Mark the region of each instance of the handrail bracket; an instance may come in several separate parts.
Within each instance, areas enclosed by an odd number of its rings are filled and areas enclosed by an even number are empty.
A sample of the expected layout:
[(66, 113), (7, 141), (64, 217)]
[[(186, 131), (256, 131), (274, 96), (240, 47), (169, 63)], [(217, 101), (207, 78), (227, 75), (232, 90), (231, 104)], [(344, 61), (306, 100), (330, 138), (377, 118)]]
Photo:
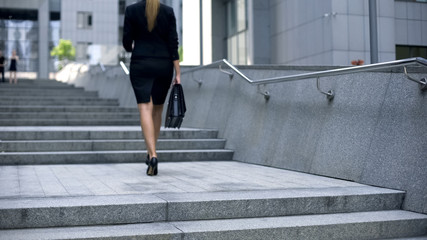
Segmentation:
[(317, 83), (317, 90), (321, 93), (325, 95), (326, 95), (327, 99), (330, 101), (332, 101), (334, 98), (335, 94), (333, 90), (329, 90), (328, 92), (325, 92), (320, 89), (320, 77), (317, 77), (316, 81)]
[(427, 88), (427, 79), (425, 78), (421, 78), (423, 79), (418, 80), (410, 76), (407, 71), (407, 67), (405, 65), (404, 67), (404, 73), (408, 80), (410, 80), (419, 84), (420, 91), (421, 90), (426, 90)]
[(197, 83), (198, 83), (199, 88), (200, 88), (203, 82), (201, 81), (203, 80), (195, 79), (194, 74), (194, 72), (192, 72), (191, 76), (192, 80), (196, 82)]
[(234, 75), (234, 73), (227, 71), (226, 71), (222, 69), (222, 65), (220, 63), (219, 68), (219, 70), (223, 73), (227, 74), (229, 77), (230, 81), (233, 79)]
[(257, 85), (257, 93), (258, 93), (264, 96), (265, 100), (268, 101), (269, 101), (269, 100), (271, 96), (269, 92), (270, 91), (265, 90), (265, 85)]

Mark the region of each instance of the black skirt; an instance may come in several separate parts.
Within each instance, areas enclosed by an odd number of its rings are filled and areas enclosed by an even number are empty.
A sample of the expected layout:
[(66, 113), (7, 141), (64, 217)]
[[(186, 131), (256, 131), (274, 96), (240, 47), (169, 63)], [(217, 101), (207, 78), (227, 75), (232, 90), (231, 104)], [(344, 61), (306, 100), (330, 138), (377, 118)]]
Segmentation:
[(154, 105), (160, 105), (164, 104), (166, 99), (169, 88), (170, 88), (173, 76), (173, 62), (168, 59), (160, 59), (146, 58), (144, 59), (132, 59), (130, 66), (130, 78), (133, 89), (136, 97), (137, 103), (146, 103), (150, 102), (150, 96), (152, 99)]
[(12, 58), (10, 66), (9, 71), (17, 71), (17, 62), (14, 58), (13, 60)]

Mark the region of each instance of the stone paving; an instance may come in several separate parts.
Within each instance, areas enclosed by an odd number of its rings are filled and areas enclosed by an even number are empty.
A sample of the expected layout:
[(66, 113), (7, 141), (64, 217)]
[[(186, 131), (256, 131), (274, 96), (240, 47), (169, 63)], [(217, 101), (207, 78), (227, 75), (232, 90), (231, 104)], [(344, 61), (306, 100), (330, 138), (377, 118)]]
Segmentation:
[(170, 163), (159, 163), (159, 175), (151, 178), (145, 174), (146, 168), (145, 163), (131, 164), (108, 164), (74, 165), (35, 165), (13, 166), (0, 166), (0, 198), (55, 197), (90, 196), (134, 194), (181, 193), (190, 192), (211, 192), (284, 189), (307, 188), (355, 187), (363, 185), (352, 182), (279, 169), (231, 161), (218, 162), (192, 162)]

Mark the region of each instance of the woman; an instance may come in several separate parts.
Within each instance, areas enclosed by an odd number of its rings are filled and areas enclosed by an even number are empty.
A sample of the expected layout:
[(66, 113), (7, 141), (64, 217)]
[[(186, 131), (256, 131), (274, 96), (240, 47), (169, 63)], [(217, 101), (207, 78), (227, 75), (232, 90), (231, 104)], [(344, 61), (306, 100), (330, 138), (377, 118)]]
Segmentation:
[(10, 77), (9, 80), (9, 84), (12, 84), (13, 81), (16, 85), (17, 83), (17, 63), (19, 59), (20, 58), (16, 55), (16, 51), (14, 49), (12, 52), (12, 55), (10, 59), (11, 60), (10, 64), (9, 73)]
[(0, 73), (2, 78), (2, 82), (5, 82), (4, 75), (4, 68), (5, 64), (4, 63), (5, 59), (3, 55), (2, 51), (0, 51)]
[(152, 176), (158, 174), (158, 162), (156, 150), (156, 145), (160, 132), (162, 117), (163, 106), (173, 77), (173, 71), (175, 68), (175, 73), (174, 84), (180, 84), (180, 71), (178, 49), (178, 41), (175, 16), (172, 8), (162, 4), (157, 0), (143, 0), (126, 8), (125, 14), (123, 36), (123, 45), (127, 52), (132, 52), (130, 68), (130, 78), (138, 105), (142, 130), (144, 136), (148, 154), (146, 162), (148, 166), (147, 171), (147, 175)]

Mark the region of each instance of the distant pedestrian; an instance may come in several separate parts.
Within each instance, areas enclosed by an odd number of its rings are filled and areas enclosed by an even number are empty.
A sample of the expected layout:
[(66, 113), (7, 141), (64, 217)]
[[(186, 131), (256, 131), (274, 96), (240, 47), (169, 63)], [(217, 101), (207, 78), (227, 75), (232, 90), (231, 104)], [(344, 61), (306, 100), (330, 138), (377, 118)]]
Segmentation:
[(157, 175), (158, 170), (157, 165), (158, 162), (156, 150), (156, 145), (160, 132), (162, 117), (162, 113), (165, 100), (173, 78), (173, 71), (175, 68), (175, 75), (174, 84), (180, 84), (180, 70), (178, 50), (178, 40), (176, 28), (176, 19), (172, 8), (168, 6), (161, 4), (159, 0), (143, 0), (127, 7), (125, 12), (123, 36), (123, 45), (127, 52), (132, 52), (130, 68), (130, 79), (136, 98), (140, 115), (141, 125), (148, 153), (146, 162), (148, 166), (147, 173), (150, 176)]
[(10, 63), (9, 73), (10, 73), (9, 83), (12, 84), (13, 81), (16, 85), (17, 83), (17, 64), (19, 60), (19, 57), (17, 55), (15, 50), (13, 50), (12, 53), (12, 55), (10, 59), (11, 62)]
[(3, 55), (2, 51), (0, 51), (0, 69), (2, 80), (2, 82), (5, 82), (4, 74), (4, 70), (5, 64), (4, 65), (5, 59)]

